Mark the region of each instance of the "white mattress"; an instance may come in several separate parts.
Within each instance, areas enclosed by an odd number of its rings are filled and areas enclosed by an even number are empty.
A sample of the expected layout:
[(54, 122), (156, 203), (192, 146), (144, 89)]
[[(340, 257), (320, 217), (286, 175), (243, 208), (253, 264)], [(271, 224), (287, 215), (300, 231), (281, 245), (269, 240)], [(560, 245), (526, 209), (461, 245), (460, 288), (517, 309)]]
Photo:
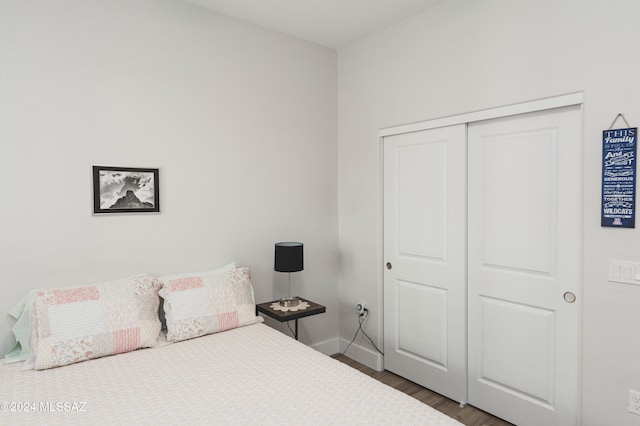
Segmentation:
[(380, 424), (461, 425), (454, 420), (424, 404), (298, 342), (263, 324), (257, 324), (153, 349), (145, 349), (42, 371), (22, 370), (20, 363), (0, 366), (0, 424), (205, 424), (228, 425), (253, 424), (269, 425), (276, 424), (328, 424), (369, 425)]

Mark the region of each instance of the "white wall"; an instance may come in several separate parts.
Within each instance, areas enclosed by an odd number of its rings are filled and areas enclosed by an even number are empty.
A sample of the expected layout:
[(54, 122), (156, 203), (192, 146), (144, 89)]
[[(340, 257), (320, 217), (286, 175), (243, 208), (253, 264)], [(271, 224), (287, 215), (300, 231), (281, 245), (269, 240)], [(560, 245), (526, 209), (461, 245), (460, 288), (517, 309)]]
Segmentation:
[[(259, 303), (286, 295), (286, 276), (273, 271), (273, 243), (286, 239), (305, 242), (305, 271), (293, 275), (294, 292), (323, 304), (329, 313), (300, 321), (301, 341), (319, 343), (338, 337), (337, 174), (337, 106), (336, 51), (252, 26), (179, 0), (0, 0), (0, 179), (3, 183), (0, 216), (0, 345), (3, 353), (12, 343), (8, 310), (31, 288), (86, 284), (145, 272), (157, 274), (202, 270), (232, 261), (251, 267)], [(92, 164), (160, 168), (161, 214), (92, 216)]]
[[(573, 0), (481, 0), (449, 0), (436, 8), (338, 51), (339, 132), (339, 211), (341, 271), (340, 281), (341, 337), (349, 340), (358, 326), (352, 306), (363, 299), (370, 305), (372, 315), (366, 329), (376, 342), (381, 342), (381, 270), (380, 167), (378, 129), (579, 91), (584, 91), (584, 208), (582, 215), (584, 234), (583, 301), (583, 425), (637, 425), (640, 418), (627, 412), (627, 390), (640, 388), (640, 287), (608, 283), (608, 259), (629, 259), (640, 261), (640, 231), (600, 228), (601, 131), (608, 128), (617, 113), (622, 112), (634, 127), (640, 124), (640, 56), (638, 52), (640, 3), (634, 0), (587, 1)], [(359, 345), (369, 347), (364, 339)]]

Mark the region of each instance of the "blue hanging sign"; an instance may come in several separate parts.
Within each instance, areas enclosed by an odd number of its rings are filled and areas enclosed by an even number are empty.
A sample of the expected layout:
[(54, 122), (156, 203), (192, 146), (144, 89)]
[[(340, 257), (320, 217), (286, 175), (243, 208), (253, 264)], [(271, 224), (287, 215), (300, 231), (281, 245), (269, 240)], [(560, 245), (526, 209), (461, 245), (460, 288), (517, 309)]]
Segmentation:
[(602, 168), (602, 198), (601, 227), (635, 228), (635, 211), (636, 165), (637, 128), (625, 128), (623, 129), (612, 129), (603, 131)]

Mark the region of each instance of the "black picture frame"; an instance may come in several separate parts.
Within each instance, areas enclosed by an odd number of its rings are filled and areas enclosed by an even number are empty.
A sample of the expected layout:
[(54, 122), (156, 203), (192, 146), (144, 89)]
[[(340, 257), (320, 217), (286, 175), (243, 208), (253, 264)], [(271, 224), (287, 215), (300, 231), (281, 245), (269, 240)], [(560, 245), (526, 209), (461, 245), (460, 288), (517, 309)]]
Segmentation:
[(159, 168), (138, 168), (111, 166), (99, 166), (93, 165), (93, 214), (127, 213), (160, 213), (159, 187)]

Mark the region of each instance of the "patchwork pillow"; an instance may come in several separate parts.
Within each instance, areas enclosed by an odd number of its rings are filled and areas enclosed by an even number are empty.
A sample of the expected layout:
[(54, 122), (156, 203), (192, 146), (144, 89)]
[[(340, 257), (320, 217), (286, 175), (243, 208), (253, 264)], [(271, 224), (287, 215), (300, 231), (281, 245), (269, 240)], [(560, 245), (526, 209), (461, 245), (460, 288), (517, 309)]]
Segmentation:
[[(206, 275), (214, 273), (233, 270), (237, 267), (234, 261), (225, 265), (215, 269), (201, 272), (196, 272), (176, 274), (166, 275), (157, 278), (162, 282), (167, 282), (171, 280), (193, 276)], [(164, 300), (160, 299), (160, 305), (158, 314), (161, 322), (162, 330), (167, 330), (167, 326), (166, 321), (164, 307)]]
[(39, 290), (36, 296), (34, 308), (35, 314), (32, 333), (32, 344), (35, 354), (34, 369), (39, 370), (66, 365), (86, 360), (135, 350), (146, 347), (152, 347), (157, 343), (160, 332), (160, 322), (157, 315), (159, 300), (158, 294), (161, 284), (157, 278), (145, 275), (105, 283), (87, 286)]
[(239, 268), (227, 271), (219, 271), (198, 275), (183, 276), (165, 281), (159, 293), (164, 300), (164, 308), (167, 324), (167, 340), (175, 342), (260, 322), (263, 318), (256, 316), (254, 294), (249, 268)]

